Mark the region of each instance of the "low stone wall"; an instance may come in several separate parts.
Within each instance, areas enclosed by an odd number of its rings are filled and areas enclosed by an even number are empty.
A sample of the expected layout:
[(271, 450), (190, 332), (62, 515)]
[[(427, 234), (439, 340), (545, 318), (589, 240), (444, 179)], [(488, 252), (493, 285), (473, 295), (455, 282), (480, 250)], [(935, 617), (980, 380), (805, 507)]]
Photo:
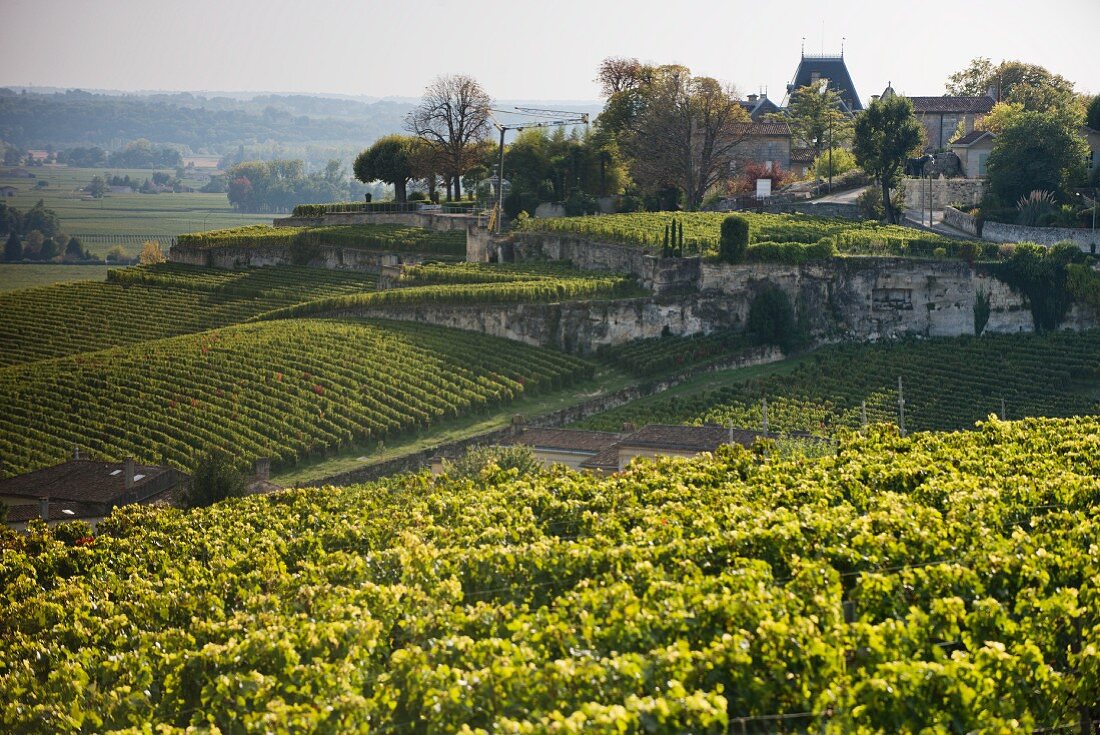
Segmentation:
[[(1048, 246), (1067, 241), (1075, 243), (1083, 252), (1100, 253), (1100, 230), (1048, 227), (1032, 227), (987, 221), (983, 224), (982, 239), (993, 242), (1011, 243), (1020, 242), (1031, 242)], [(948, 206), (944, 211), (944, 221), (951, 226), (977, 236), (976, 219), (970, 215)]]
[(516, 426), (510, 426), (439, 445), (397, 458), (322, 478), (310, 484), (339, 486), (365, 482), (401, 472), (419, 471), (429, 466), (433, 456), (458, 456), (473, 446), (498, 444), (510, 438), (523, 429), (536, 427), (541, 428), (566, 426), (588, 417), (620, 406), (643, 397), (666, 390), (704, 372), (765, 364), (781, 360), (784, 356), (778, 349), (770, 347), (756, 349), (722, 363), (695, 369), (658, 381), (628, 387), (606, 395), (594, 397), (579, 404), (561, 409)]
[[(248, 248), (234, 247), (204, 249), (197, 247), (177, 244), (169, 250), (169, 261), (205, 267), (213, 267), (229, 269), (251, 268), (293, 264), (290, 248), (269, 246)], [(326, 246), (320, 246), (318, 258), (310, 262), (311, 266), (337, 269), (376, 272), (384, 266), (419, 263), (431, 258), (438, 257), (413, 253), (393, 253)]]
[[(985, 179), (935, 178), (931, 180), (931, 191), (932, 209), (937, 210), (945, 208), (949, 203), (979, 204), (984, 194), (987, 183)], [(928, 208), (929, 190), (929, 183), (928, 179), (904, 178), (904, 186), (905, 208), (919, 210)]]
[(943, 222), (953, 228), (967, 233), (975, 237), (978, 237), (977, 230), (976, 218), (953, 207), (948, 206), (944, 208), (944, 215)]
[(418, 227), (436, 231), (465, 230), (469, 225), (477, 223), (478, 217), (474, 215), (446, 214), (431, 211), (417, 211), (413, 212), (363, 212), (329, 213), (319, 217), (287, 217), (274, 219), (273, 224), (277, 227), (309, 227), (364, 224), (395, 224)]

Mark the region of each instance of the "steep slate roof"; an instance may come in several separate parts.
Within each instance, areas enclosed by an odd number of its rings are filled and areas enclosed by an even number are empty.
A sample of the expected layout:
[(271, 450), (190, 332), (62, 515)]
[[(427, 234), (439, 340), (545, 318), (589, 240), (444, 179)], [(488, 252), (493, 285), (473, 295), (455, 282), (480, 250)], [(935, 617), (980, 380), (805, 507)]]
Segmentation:
[(622, 438), (621, 434), (607, 432), (545, 428), (534, 428), (526, 430), (512, 439), (510, 443), (529, 446), (534, 448), (555, 451), (584, 453), (594, 455), (616, 443)]
[(992, 98), (986, 95), (974, 97), (952, 96), (926, 97), (909, 97), (915, 114), (942, 113), (975, 114), (984, 114), (990, 112), (995, 102)]
[(951, 142), (951, 146), (968, 146), (979, 141), (987, 136), (992, 137), (996, 137), (993, 133), (989, 131), (974, 130), (966, 134)]
[(754, 100), (748, 99), (739, 101), (740, 106), (747, 111), (753, 121), (759, 121), (766, 114), (778, 112), (781, 109), (765, 95), (763, 95)]
[(721, 445), (733, 442), (749, 448), (758, 437), (765, 436), (761, 433), (744, 429), (730, 429), (718, 426), (689, 426), (652, 424), (646, 426), (622, 440), (618, 446), (623, 447), (702, 452), (712, 452)]
[(791, 82), (787, 87), (788, 103), (795, 90), (813, 83), (813, 73), (818, 73), (818, 79), (824, 78), (829, 80), (829, 87), (838, 93), (848, 112), (854, 112), (864, 109), (842, 56), (814, 56), (803, 55)]
[[(0, 480), (0, 495), (20, 496), (30, 498), (44, 498), (90, 504), (112, 504), (126, 493), (123, 475), (125, 470), (124, 464), (82, 459), (69, 461), (55, 466)], [(157, 487), (156, 480), (166, 473), (173, 472), (172, 468), (134, 464), (135, 476), (141, 476), (133, 483), (133, 492), (138, 499), (144, 496), (143, 489)]]

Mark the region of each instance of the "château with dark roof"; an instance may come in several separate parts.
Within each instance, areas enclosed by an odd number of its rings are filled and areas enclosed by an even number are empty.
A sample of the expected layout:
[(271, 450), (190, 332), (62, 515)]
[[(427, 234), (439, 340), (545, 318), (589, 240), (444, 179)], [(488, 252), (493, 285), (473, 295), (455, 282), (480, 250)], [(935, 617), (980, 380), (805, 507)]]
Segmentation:
[(864, 109), (844, 60), (843, 52), (839, 55), (808, 55), (803, 53), (791, 83), (787, 84), (787, 95), (784, 101), (784, 107), (788, 106), (795, 96), (798, 89), (816, 83), (822, 79), (827, 79), (829, 88), (838, 94), (847, 114), (853, 114)]

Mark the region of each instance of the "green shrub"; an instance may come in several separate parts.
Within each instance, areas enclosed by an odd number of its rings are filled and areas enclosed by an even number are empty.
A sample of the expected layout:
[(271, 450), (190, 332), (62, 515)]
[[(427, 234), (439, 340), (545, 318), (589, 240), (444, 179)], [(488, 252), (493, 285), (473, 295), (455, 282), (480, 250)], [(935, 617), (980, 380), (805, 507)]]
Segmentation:
[(787, 295), (782, 289), (772, 284), (767, 284), (756, 296), (751, 303), (745, 329), (756, 344), (769, 345), (778, 345), (785, 353), (797, 345), (798, 339), (794, 311)]
[(219, 450), (209, 450), (199, 458), (192, 470), (190, 485), (182, 497), (183, 506), (189, 508), (204, 507), (225, 499), (244, 495), (246, 490), (246, 479), (228, 454)]
[[(857, 164), (854, 156), (849, 150), (835, 147), (832, 151), (832, 169), (831, 174), (834, 178), (856, 168)], [(815, 159), (811, 167), (812, 175), (817, 178), (826, 179), (830, 177), (830, 158), (829, 151), (825, 150)]]
[(536, 474), (541, 467), (531, 447), (523, 445), (513, 445), (509, 446), (476, 446), (467, 451), (464, 455), (453, 461), (444, 460), (443, 465), (444, 474), (453, 479), (463, 479), (478, 480), (486, 469), (493, 466), (505, 471), (515, 470), (519, 477)]
[(730, 215), (723, 219), (721, 226), (719, 249), (719, 259), (724, 262), (731, 263), (737, 263), (744, 260), (748, 246), (750, 235), (749, 221), (740, 215)]

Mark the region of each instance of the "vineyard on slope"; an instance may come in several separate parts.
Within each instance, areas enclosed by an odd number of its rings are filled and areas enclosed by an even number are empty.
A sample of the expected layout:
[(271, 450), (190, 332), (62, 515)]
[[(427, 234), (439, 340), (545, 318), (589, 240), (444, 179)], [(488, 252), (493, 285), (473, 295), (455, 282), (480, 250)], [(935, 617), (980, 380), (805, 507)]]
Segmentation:
[(756, 428), (762, 424), (762, 398), (767, 397), (769, 429), (780, 431), (807, 431), (828, 436), (840, 427), (857, 427), (862, 423), (865, 403), (867, 421), (898, 423), (898, 377), (902, 378), (907, 430), (949, 430), (967, 428), (992, 413), (1000, 414), (1002, 398), (1008, 417), (1035, 416), (1065, 416), (1100, 413), (1100, 329), (1081, 333), (998, 335), (821, 348), (792, 371), (736, 383), (717, 389), (644, 399), (582, 421), (580, 427), (616, 431), (625, 423), (714, 423)]
[(282, 267), (235, 271), (171, 264), (111, 270), (108, 282), (76, 282), (0, 293), (0, 367), (135, 343), (226, 326), (303, 299), (348, 294), (374, 288), (377, 281), (374, 275), (317, 269)]
[[(807, 245), (827, 241), (841, 254), (904, 255), (931, 257), (941, 248), (944, 256), (969, 258), (996, 258), (999, 251), (997, 244), (975, 241), (963, 241), (903, 226), (887, 225), (872, 221), (861, 222), (843, 218), (827, 218), (796, 214), (776, 214), (737, 212), (749, 222), (750, 244), (765, 246), (754, 258), (762, 261), (784, 259), (784, 249), (776, 243), (800, 243)], [(640, 247), (658, 254), (663, 246), (666, 226), (675, 221), (683, 227), (686, 254), (717, 255), (721, 224), (730, 212), (662, 213), (657, 212), (589, 216), (551, 219), (534, 217), (523, 224), (522, 230), (583, 236), (599, 241)], [(789, 257), (805, 257), (798, 253)]]
[(229, 501), (189, 513), (137, 506), (119, 509), (91, 535), (80, 523), (0, 538), (0, 728), (8, 732), (183, 732), (186, 727), (243, 732), (519, 733), (974, 732), (1088, 731), (1100, 716), (1100, 420), (1080, 419), (985, 423), (978, 431), (901, 437), (886, 430), (845, 438), (830, 458), (781, 462), (733, 446), (711, 458), (643, 463), (609, 479), (561, 471), (523, 478), (490, 468), (474, 481), (409, 475), (358, 487), (290, 491)]
[(205, 446), (230, 447), (241, 458), (270, 457), (283, 466), (308, 456), (320, 456), (347, 446), (429, 426), (437, 421), (504, 404), (524, 394), (558, 388), (592, 375), (593, 365), (573, 357), (475, 333), (408, 323), (299, 321), (251, 324), (0, 369), (0, 476), (9, 476), (60, 461), (78, 445), (95, 455), (118, 459), (129, 456), (188, 467), (196, 450)]
[(278, 227), (258, 225), (179, 235), (178, 244), (202, 249), (221, 248), (242, 248), (285, 247), (305, 253), (318, 246), (332, 246), (353, 249), (381, 251), (404, 251), (457, 256), (465, 256), (466, 234), (464, 230), (434, 231), (406, 225), (388, 224), (363, 224), (316, 227)]

